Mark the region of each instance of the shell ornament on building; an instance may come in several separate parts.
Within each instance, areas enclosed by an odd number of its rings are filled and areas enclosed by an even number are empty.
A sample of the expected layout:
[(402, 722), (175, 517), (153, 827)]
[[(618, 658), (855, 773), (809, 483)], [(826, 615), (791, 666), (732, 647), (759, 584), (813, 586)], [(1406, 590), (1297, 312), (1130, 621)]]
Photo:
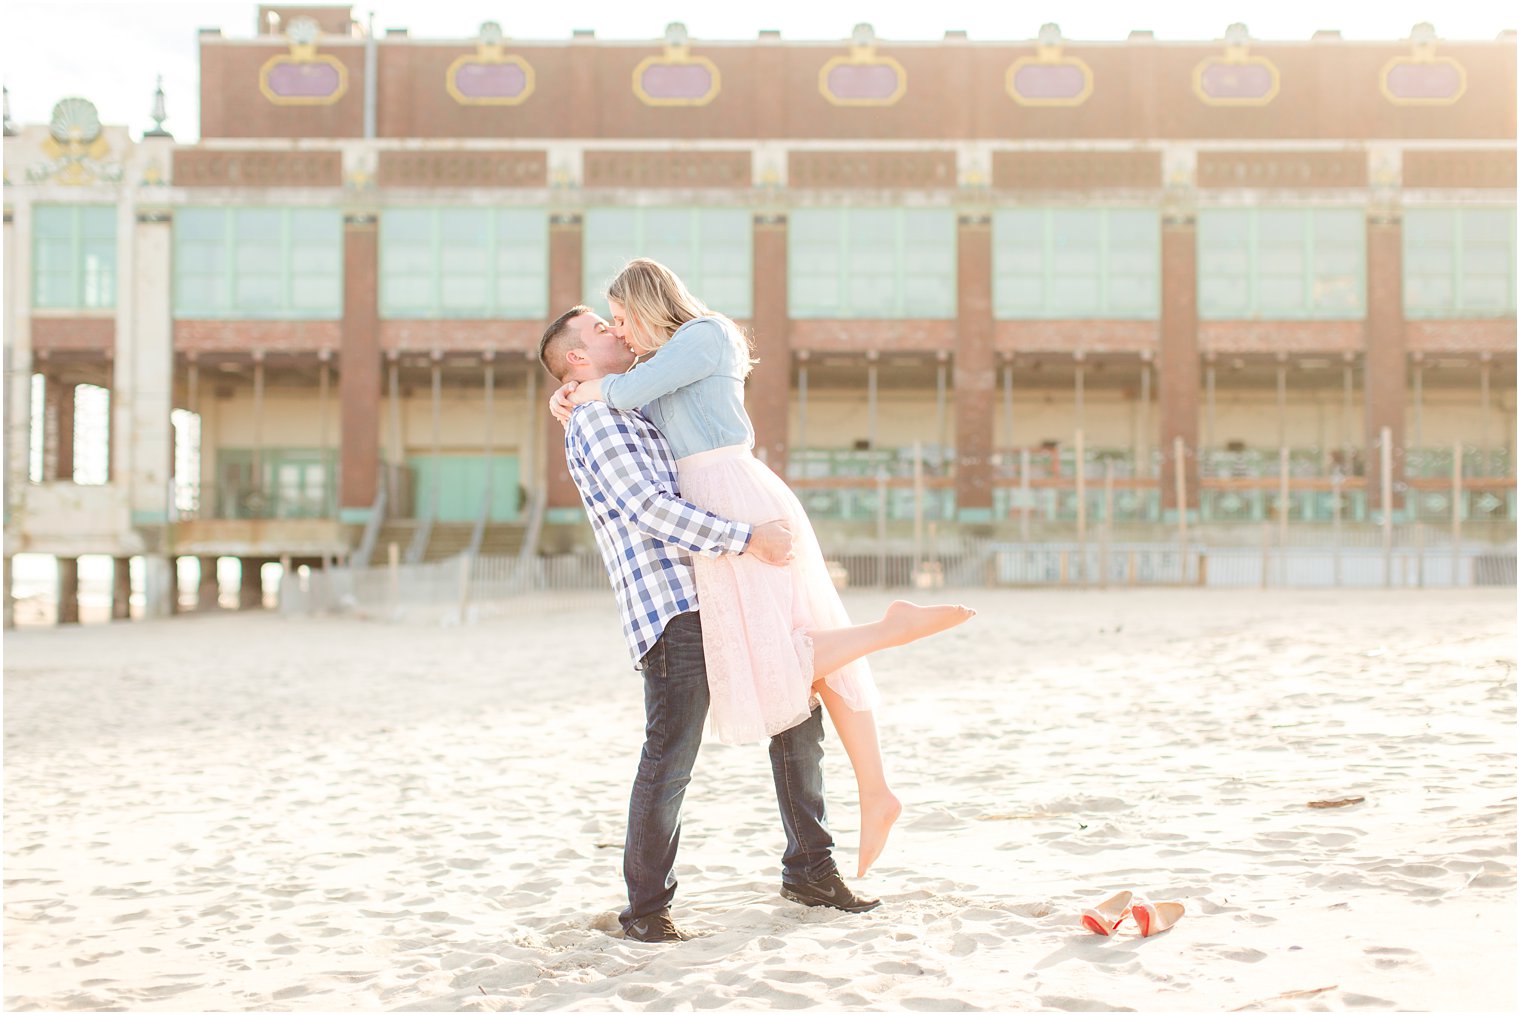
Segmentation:
[(1463, 65), (1451, 57), (1437, 56), (1435, 29), (1428, 22), (1415, 26), (1411, 33), (1412, 54), (1391, 59), (1383, 66), (1380, 76), (1380, 91), (1390, 103), (1403, 106), (1434, 106), (1451, 105), (1460, 99), (1467, 89), (1467, 75)]
[(667, 28), (663, 55), (647, 57), (636, 65), (632, 74), (632, 87), (635, 94), (644, 104), (651, 106), (704, 106), (712, 102), (721, 91), (721, 73), (712, 60), (690, 54), (689, 41), (685, 25), (672, 22)]
[(535, 73), (531, 65), (520, 56), (504, 54), (502, 28), (495, 21), (481, 24), (477, 53), (457, 57), (446, 70), (446, 88), (451, 97), (461, 105), (520, 105), (531, 96), (535, 87)]
[(319, 32), (317, 23), (309, 17), (291, 18), (286, 30), (291, 52), (272, 57), (263, 64), (259, 72), (259, 90), (273, 104), (291, 106), (335, 104), (346, 92), (348, 87), (348, 71), (342, 62), (332, 55), (318, 53), (316, 43)]
[(41, 145), (42, 150), (52, 161), (28, 167), (27, 180), (34, 183), (47, 181), (78, 186), (98, 182), (118, 182), (122, 176), (121, 163), (107, 163), (103, 161), (110, 151), (95, 105), (79, 96), (62, 99), (54, 107), (49, 125), (49, 135)]
[(49, 132), (52, 139), (60, 145), (77, 143), (90, 144), (98, 138), (101, 132), (101, 125), (96, 107), (86, 99), (71, 96), (55, 104), (49, 126)]
[(1093, 92), (1093, 74), (1088, 64), (1080, 59), (1062, 55), (1062, 41), (1059, 25), (1047, 24), (1041, 27), (1036, 57), (1021, 57), (1010, 65), (1006, 74), (1005, 87), (1011, 98), (1020, 105), (1066, 107), (1082, 105)]
[(1245, 25), (1237, 23), (1230, 26), (1226, 34), (1226, 49), (1223, 55), (1207, 57), (1194, 68), (1192, 82), (1195, 95), (1207, 105), (1224, 107), (1263, 106), (1270, 104), (1279, 92), (1280, 74), (1275, 64), (1266, 58), (1249, 54), (1249, 34)]
[(907, 91), (907, 73), (901, 63), (895, 59), (877, 55), (874, 30), (871, 25), (863, 23), (856, 26), (852, 34), (850, 55), (837, 56), (827, 61), (819, 70), (819, 91), (826, 100), (835, 106), (888, 106), (896, 104)]

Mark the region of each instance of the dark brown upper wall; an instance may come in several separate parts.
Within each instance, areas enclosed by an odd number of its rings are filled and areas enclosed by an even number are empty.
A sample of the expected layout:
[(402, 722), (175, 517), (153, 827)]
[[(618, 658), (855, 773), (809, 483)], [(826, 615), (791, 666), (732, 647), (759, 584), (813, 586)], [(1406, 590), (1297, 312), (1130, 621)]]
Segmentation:
[[(1015, 59), (1037, 55), (1034, 44), (878, 44), (877, 55), (897, 59), (907, 73), (907, 92), (892, 106), (848, 107), (831, 104), (818, 90), (819, 69), (832, 57), (849, 55), (849, 44), (691, 45), (692, 56), (711, 58), (722, 74), (721, 92), (706, 106), (660, 107), (642, 103), (631, 87), (633, 69), (643, 58), (664, 53), (661, 43), (505, 43), (504, 51), (527, 60), (534, 70), (535, 91), (520, 105), (466, 106), (451, 99), (444, 82), (451, 61), (475, 52), (474, 44), (442, 45), (388, 37), (380, 41), (377, 131), (381, 137), (473, 138), (739, 139), (1203, 139), (1354, 140), (1378, 138), (1513, 139), (1516, 125), (1515, 46), (1510, 42), (1440, 43), (1435, 53), (1461, 61), (1467, 72), (1467, 92), (1452, 106), (1396, 107), (1380, 93), (1380, 72), (1389, 59), (1411, 54), (1409, 43), (1252, 43), (1249, 53), (1272, 60), (1280, 74), (1280, 91), (1267, 106), (1209, 107), (1193, 93), (1192, 74), (1200, 60), (1224, 55), (1223, 43), (1067, 44), (1062, 54), (1086, 61), (1093, 74), (1093, 94), (1079, 107), (1020, 106), (1006, 93), (1006, 72)], [(320, 39), (317, 51), (341, 58), (349, 72), (348, 92), (333, 106), (274, 106), (258, 91), (258, 70), (265, 60), (289, 48), (207, 36), (202, 39), (202, 133), (204, 137), (354, 137), (362, 135), (363, 44)]]

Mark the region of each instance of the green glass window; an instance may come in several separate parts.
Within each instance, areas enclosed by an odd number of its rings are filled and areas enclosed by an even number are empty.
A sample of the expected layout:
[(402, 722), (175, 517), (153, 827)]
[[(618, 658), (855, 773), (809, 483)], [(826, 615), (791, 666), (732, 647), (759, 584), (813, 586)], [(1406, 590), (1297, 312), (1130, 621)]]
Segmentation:
[(491, 208), (387, 209), (380, 218), (380, 311), (383, 318), (452, 319), (536, 319), (544, 317), (548, 308), (548, 220), (543, 209)]
[(329, 209), (245, 208), (183, 208), (174, 217), (174, 304), (176, 317), (220, 319), (336, 319), (342, 316), (343, 288), (343, 237), (341, 212)]
[(670, 267), (696, 297), (714, 310), (736, 319), (753, 316), (752, 252), (752, 213), (743, 209), (683, 208), (589, 208), (584, 218), (583, 292), (586, 303), (599, 310), (604, 307), (606, 286), (628, 261), (637, 257), (649, 257)]
[(33, 306), (42, 309), (107, 309), (116, 306), (116, 207), (109, 205), (39, 205), (34, 208), (33, 229)]
[(790, 215), (788, 234), (789, 303), (791, 316), (798, 318), (887, 319), (944, 319), (956, 316), (957, 294), (956, 224), (954, 212), (941, 209), (809, 209), (795, 209)]
[(1503, 317), (1516, 315), (1516, 214), (1513, 208), (1480, 208), (1446, 209), (1407, 209), (1404, 219), (1404, 299), (1406, 315), (1413, 318), (1466, 317)]
[(1158, 212), (1148, 209), (1086, 209), (1032, 208), (998, 210), (993, 217), (993, 283), (995, 316), (1001, 319), (1158, 319), (1160, 306), (1160, 256)]
[[(265, 447), (255, 453), (251, 448), (223, 448), (217, 450), (216, 518), (321, 518), (334, 516), (337, 466), (336, 452), (317, 448)], [(259, 461), (260, 480), (255, 482), (254, 459)]]
[(1353, 319), (1365, 316), (1365, 217), (1361, 209), (1250, 209), (1201, 209), (1197, 219), (1198, 305), (1200, 317), (1211, 319)]

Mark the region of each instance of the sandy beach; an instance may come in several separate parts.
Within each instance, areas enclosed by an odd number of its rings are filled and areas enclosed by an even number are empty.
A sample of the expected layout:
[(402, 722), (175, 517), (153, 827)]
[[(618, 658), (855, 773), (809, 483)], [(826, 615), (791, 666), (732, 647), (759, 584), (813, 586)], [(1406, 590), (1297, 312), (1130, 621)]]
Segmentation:
[[(982, 611), (969, 626), (875, 659), (885, 751), (906, 813), (863, 888), (887, 902), (866, 916), (802, 908), (777, 897), (782, 834), (764, 748), (705, 746), (687, 797), (676, 916), (697, 938), (671, 947), (626, 942), (616, 932), (627, 794), (642, 736), (642, 683), (629, 666), (609, 594), (528, 599), (469, 628), (236, 614), (10, 633), (5, 638), (5, 1004), (11, 1010), (696, 1010), (718, 1008), (946, 1010), (1497, 1010), (1516, 1006), (1515, 590), (1443, 592), (966, 591), (954, 595)], [(1078, 927), (1080, 909), (1122, 888), (1187, 907), (1178, 927), (1162, 936), (1097, 938)], [(854, 873), (854, 780), (833, 733), (826, 775), (841, 868)], [(852, 591), (846, 601), (857, 620), (877, 613), (891, 597)]]

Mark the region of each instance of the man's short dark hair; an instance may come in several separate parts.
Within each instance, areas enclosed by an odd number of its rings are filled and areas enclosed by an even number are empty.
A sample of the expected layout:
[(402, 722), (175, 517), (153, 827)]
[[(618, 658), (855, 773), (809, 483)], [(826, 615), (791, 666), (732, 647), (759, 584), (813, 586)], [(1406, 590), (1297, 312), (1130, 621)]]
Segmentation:
[(570, 322), (582, 315), (594, 312), (587, 305), (576, 305), (565, 312), (552, 322), (543, 334), (539, 344), (539, 359), (547, 371), (558, 380), (563, 381), (569, 368), (566, 356), (569, 351), (583, 347), (583, 343), (577, 334), (570, 330)]

